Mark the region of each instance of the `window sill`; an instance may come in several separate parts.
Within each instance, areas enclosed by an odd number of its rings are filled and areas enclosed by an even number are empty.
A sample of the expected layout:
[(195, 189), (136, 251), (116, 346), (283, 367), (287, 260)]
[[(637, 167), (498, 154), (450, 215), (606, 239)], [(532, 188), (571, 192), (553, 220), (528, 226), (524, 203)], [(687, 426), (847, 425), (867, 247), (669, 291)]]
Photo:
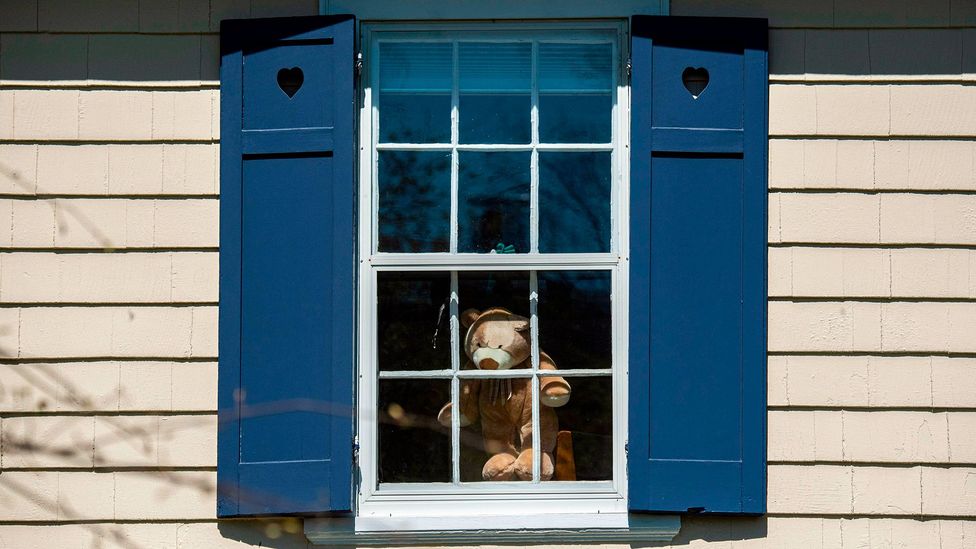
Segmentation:
[(391, 545), (444, 544), (503, 544), (507, 543), (534, 544), (570, 543), (577, 544), (600, 543), (628, 543), (672, 540), (680, 529), (681, 521), (678, 515), (642, 515), (615, 513), (598, 515), (550, 514), (530, 516), (428, 517), (336, 518), (305, 518), (304, 527), (306, 537), (313, 545), (387, 546)]

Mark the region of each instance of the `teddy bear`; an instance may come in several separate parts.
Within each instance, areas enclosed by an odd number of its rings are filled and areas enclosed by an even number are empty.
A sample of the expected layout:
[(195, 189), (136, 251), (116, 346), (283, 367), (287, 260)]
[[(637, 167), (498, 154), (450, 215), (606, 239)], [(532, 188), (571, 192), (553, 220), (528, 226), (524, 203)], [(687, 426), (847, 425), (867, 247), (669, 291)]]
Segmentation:
[[(482, 469), (483, 480), (532, 480), (533, 440), (531, 378), (499, 379), (465, 379), (461, 381), (459, 399), (459, 423), (463, 428), (480, 420), (485, 452), (492, 454)], [(499, 370), (531, 368), (530, 323), (528, 319), (501, 308), (491, 308), (484, 311), (469, 309), (460, 314), (460, 322), (467, 330), (463, 347), (468, 359), (464, 369)], [(539, 406), (540, 472), (542, 481), (551, 479), (554, 471), (553, 457), (558, 431), (558, 421), (554, 408), (565, 405), (569, 401), (571, 388), (564, 378), (555, 375), (540, 377), (539, 401), (543, 406)], [(451, 426), (453, 405), (447, 402), (438, 413), (438, 421), (445, 426)], [(557, 370), (554, 361), (540, 349), (538, 366), (542, 370)]]

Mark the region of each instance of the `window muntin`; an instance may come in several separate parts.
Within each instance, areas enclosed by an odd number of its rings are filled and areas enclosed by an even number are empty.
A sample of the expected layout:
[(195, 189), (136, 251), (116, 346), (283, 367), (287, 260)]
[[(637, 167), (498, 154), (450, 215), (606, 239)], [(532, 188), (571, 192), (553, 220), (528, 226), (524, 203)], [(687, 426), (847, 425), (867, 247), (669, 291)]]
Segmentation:
[[(368, 62), (377, 93), (366, 93), (372, 145), (369, 201), (376, 215), (365, 235), (373, 250), (362, 253), (370, 288), (362, 293), (370, 303), (364, 323), (371, 333), (365, 376), (361, 413), (377, 417), (377, 423), (361, 422), (364, 453), (363, 492), (392, 495), (434, 490), (440, 493), (535, 492), (569, 491), (619, 495), (623, 481), (622, 440), (621, 376), (614, 369), (623, 339), (612, 334), (627, 308), (619, 302), (622, 291), (616, 232), (623, 210), (616, 196), (621, 176), (616, 102), (619, 59), (619, 28), (609, 24), (600, 30), (508, 32), (386, 32), (373, 35)], [(555, 412), (592, 440), (577, 443), (578, 482), (540, 482), (541, 457), (534, 459), (532, 482), (484, 482), (476, 476), (486, 455), (462, 440), (479, 434), (456, 424), (437, 433), (435, 416), (446, 391), (456, 406), (460, 389), (467, 380), (529, 382), (537, 395), (540, 381), (540, 351), (554, 356), (560, 374), (575, 388), (568, 406)], [(504, 306), (532, 321), (531, 369), (501, 371), (463, 370), (468, 358), (460, 347), (465, 330), (457, 318), (467, 307)], [(443, 79), (445, 44), (451, 45), (449, 133), (444, 131)], [(401, 467), (435, 448), (438, 457), (419, 467)], [(485, 291), (487, 283), (519, 280), (502, 293)], [(400, 129), (404, 120), (420, 120), (431, 128)], [(588, 53), (568, 69), (559, 65), (574, 53)], [(420, 329), (424, 336), (391, 341), (389, 333), (410, 334)], [(446, 162), (451, 166), (449, 194), (444, 189)], [(425, 321), (414, 322), (408, 310), (422, 311)], [(539, 423), (541, 406), (535, 407), (532, 421)], [(417, 74), (431, 74), (429, 84), (421, 82)], [(399, 68), (384, 67), (384, 60), (404, 65)], [(565, 215), (549, 217), (545, 212), (558, 210)], [(561, 315), (559, 300), (569, 299)]]

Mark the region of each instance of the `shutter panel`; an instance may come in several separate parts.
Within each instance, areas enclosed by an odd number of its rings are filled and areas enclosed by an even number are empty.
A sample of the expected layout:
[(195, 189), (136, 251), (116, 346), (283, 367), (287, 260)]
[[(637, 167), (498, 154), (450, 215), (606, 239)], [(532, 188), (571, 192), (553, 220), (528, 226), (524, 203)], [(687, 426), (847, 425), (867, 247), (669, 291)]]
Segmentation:
[[(760, 19), (634, 16), (632, 20), (632, 103), (630, 328), (628, 473), (630, 508), (636, 511), (754, 513), (765, 512), (766, 306), (767, 25)], [(698, 93), (707, 70), (707, 86)]]
[(353, 213), (354, 19), (350, 16), (224, 21), (221, 27), (221, 136), (218, 512), (219, 517), (271, 514), (299, 514), (351, 510), (354, 289), (354, 228)]

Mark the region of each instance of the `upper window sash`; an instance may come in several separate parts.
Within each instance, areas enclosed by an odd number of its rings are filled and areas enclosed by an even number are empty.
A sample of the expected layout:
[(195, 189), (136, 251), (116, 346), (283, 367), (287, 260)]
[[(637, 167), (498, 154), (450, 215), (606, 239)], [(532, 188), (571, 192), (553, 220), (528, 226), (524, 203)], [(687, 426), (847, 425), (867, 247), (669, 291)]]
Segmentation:
[[(445, 265), (444, 255), (453, 259), (447, 261), (461, 265), (526, 264), (525, 255), (531, 255), (542, 264), (604, 264), (619, 256), (622, 248), (619, 230), (624, 212), (620, 207), (621, 163), (625, 155), (620, 149), (621, 111), (619, 88), (624, 85), (621, 47), (625, 24), (616, 22), (575, 22), (547, 24), (495, 24), (490, 31), (478, 24), (396, 25), (388, 24), (366, 25), (363, 32), (368, 54), (365, 59), (364, 106), (369, 106), (368, 126), (362, 134), (363, 142), (372, 144), (361, 167), (370, 177), (371, 192), (361, 194), (371, 213), (369, 230), (363, 242), (370, 242), (369, 250), (363, 250), (365, 261), (408, 266), (414, 264)], [(528, 91), (531, 96), (531, 138), (524, 143), (464, 143), (459, 135), (461, 95), (467, 91), (458, 67), (462, 45), (486, 42), (525, 44), (531, 47), (530, 85)], [(486, 254), (484, 249), (473, 250), (459, 238), (459, 223), (464, 215), (459, 188), (459, 161), (463, 155), (469, 158), (485, 152), (526, 153), (531, 156), (529, 178), (528, 237), (514, 254)], [(381, 244), (380, 207), (383, 197), (380, 187), (381, 154), (388, 157), (398, 151), (441, 152), (450, 155), (448, 167), (444, 161), (442, 178), (450, 177), (450, 189), (441, 192), (450, 196), (449, 241), (436, 249), (409, 250), (387, 249)], [(607, 152), (609, 165), (608, 241), (604, 249), (565, 250), (540, 248), (540, 214), (548, 205), (540, 204), (540, 168), (551, 166), (557, 153), (596, 153)], [(386, 72), (380, 51), (384, 44), (445, 44), (451, 47), (451, 76), (435, 78), (429, 89), (413, 81), (414, 91), (446, 94), (450, 83), (450, 131), (431, 143), (401, 142), (397, 139), (381, 141), (382, 107), (380, 83), (396, 71)], [(591, 142), (541, 142), (539, 114), (540, 91), (546, 94), (608, 93), (610, 104), (608, 115), (609, 138)], [(572, 80), (554, 69), (543, 75), (539, 64), (540, 52), (555, 45), (606, 45), (610, 48), (607, 65), (609, 73), (601, 85), (599, 75), (585, 72), (579, 80), (583, 87), (574, 88)], [(556, 254), (570, 257), (553, 260), (543, 257)], [(447, 64), (441, 60), (431, 64), (444, 70)], [(401, 78), (394, 84), (407, 85), (410, 78)], [(485, 259), (484, 255), (498, 255), (502, 257)], [(550, 161), (540, 166), (540, 157)]]

